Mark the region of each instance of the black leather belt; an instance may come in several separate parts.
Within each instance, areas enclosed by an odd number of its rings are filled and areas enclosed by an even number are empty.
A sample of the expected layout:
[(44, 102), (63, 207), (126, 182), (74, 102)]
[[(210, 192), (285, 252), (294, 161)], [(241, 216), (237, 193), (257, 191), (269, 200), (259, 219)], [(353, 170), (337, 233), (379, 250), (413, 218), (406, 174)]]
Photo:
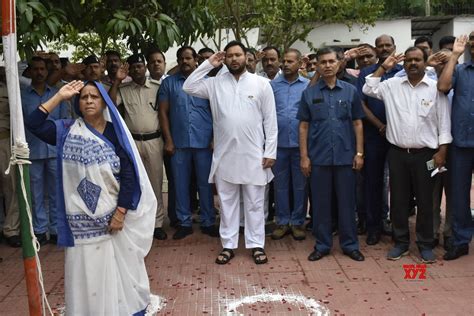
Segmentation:
[(131, 133), (133, 139), (141, 141), (145, 141), (158, 138), (161, 137), (161, 131), (159, 130), (152, 133), (143, 134), (139, 134)]
[(436, 150), (428, 147), (418, 148), (403, 148), (393, 145), (392, 144), (392, 148), (396, 149), (398, 151), (407, 152), (405, 153), (413, 154), (430, 151), (434, 151)]

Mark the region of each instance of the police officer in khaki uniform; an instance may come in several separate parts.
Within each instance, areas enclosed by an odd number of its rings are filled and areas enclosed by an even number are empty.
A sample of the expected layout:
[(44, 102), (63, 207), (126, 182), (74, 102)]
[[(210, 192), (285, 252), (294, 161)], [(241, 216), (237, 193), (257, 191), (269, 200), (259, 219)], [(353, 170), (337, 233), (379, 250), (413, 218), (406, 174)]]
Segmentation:
[[(137, 147), (146, 170), (158, 202), (155, 224), (154, 237), (162, 241), (168, 237), (162, 228), (164, 217), (164, 209), (162, 197), (163, 167), (163, 143), (158, 118), (158, 112), (156, 102), (157, 93), (160, 85), (156, 80), (146, 78), (146, 65), (144, 56), (141, 54), (134, 54), (127, 59), (127, 64), (118, 71), (115, 79), (109, 91), (110, 98), (117, 104), (132, 135), (136, 142)], [(128, 72), (133, 81), (121, 85), (122, 80), (126, 78)]]
[(5, 171), (8, 167), (11, 155), (10, 146), (10, 117), (7, 88), (6, 84), (4, 68), (3, 67), (0, 76), (0, 195), (4, 198), (5, 212), (5, 218), (3, 230), (3, 234), (8, 244), (12, 247), (20, 247), (21, 243), (19, 225), (20, 227), (19, 216), (19, 212), (15, 187), (15, 173), (12, 171), (16, 170), (12, 168), (10, 174), (6, 175)]

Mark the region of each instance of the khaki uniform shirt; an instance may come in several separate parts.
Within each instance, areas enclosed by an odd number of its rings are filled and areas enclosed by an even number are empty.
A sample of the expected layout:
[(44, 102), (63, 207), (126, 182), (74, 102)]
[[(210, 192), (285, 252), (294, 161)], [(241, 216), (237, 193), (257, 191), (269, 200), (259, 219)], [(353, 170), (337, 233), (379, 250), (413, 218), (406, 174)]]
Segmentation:
[(144, 134), (156, 132), (159, 128), (158, 113), (158, 108), (156, 103), (157, 95), (160, 84), (155, 80), (147, 78), (144, 85), (139, 85), (134, 82), (127, 83), (119, 87), (119, 92), (117, 96), (117, 105), (123, 110), (124, 116), (124, 120), (132, 133), (137, 133)]

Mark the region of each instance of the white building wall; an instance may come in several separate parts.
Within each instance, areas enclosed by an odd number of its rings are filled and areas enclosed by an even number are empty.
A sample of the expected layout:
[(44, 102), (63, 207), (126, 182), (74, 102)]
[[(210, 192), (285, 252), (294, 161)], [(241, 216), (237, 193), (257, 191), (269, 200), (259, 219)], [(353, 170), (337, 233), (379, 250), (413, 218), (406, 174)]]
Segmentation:
[[(311, 31), (307, 39), (308, 41), (312, 42), (314, 47), (318, 48), (326, 46), (332, 46), (353, 47), (363, 43), (375, 44), (375, 40), (379, 35), (386, 34), (393, 36), (397, 47), (397, 51), (402, 52), (413, 44), (411, 37), (411, 19), (399, 19), (397, 20), (383, 20), (377, 21), (375, 25), (366, 27), (356, 24), (350, 30), (345, 24), (329, 24), (320, 26)], [(299, 41), (291, 46), (298, 49), (304, 53), (310, 53), (309, 48), (306, 43)]]
[(433, 51), (437, 51), (439, 50), (439, 46), (438, 44), (440, 39), (445, 36), (451, 36), (455, 33), (453, 32), (454, 28), (454, 21), (452, 20), (442, 26), (438, 31), (434, 33), (432, 37), (433, 45)]

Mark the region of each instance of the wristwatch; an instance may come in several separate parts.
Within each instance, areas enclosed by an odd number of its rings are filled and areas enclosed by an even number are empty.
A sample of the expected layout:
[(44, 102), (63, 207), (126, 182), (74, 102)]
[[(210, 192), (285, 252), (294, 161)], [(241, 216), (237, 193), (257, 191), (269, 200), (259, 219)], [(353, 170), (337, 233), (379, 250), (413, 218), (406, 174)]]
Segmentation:
[(356, 156), (358, 156), (362, 158), (364, 158), (364, 154), (360, 152), (358, 152), (357, 151)]

